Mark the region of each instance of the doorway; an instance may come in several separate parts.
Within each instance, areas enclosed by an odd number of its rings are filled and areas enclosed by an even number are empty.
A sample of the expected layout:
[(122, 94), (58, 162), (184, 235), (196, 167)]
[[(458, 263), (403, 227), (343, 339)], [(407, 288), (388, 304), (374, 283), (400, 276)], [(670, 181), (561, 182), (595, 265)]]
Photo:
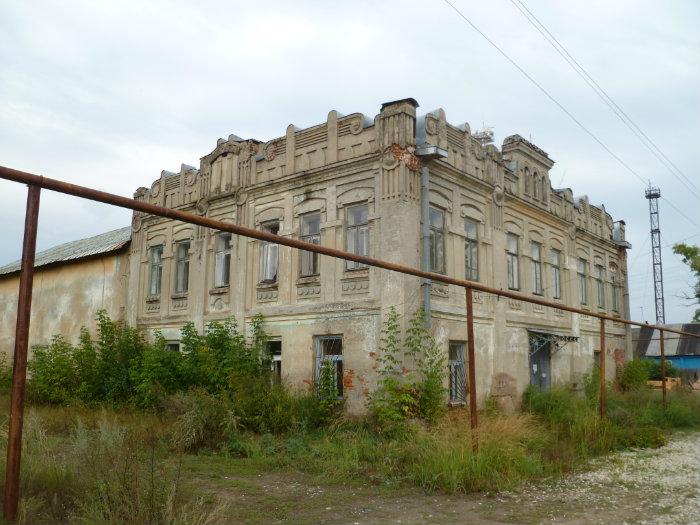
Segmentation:
[(531, 333), (529, 341), (530, 384), (544, 390), (548, 390), (551, 385), (551, 342), (549, 338), (544, 337)]

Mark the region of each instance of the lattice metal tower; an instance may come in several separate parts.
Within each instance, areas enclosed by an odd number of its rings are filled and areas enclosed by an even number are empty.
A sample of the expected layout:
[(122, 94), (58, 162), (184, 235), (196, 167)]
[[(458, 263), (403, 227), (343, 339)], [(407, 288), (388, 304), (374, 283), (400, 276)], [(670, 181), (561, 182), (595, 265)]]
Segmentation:
[(656, 316), (656, 323), (660, 325), (665, 324), (665, 311), (661, 251), (660, 234), (658, 200), (660, 196), (660, 189), (650, 187), (645, 191), (645, 195), (649, 202), (649, 207), (651, 231), (652, 258), (654, 282), (654, 289)]

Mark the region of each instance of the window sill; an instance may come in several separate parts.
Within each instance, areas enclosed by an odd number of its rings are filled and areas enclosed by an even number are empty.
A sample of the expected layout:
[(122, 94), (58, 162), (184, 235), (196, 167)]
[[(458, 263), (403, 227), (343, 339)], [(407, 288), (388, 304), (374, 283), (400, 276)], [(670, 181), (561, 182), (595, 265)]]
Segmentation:
[(257, 289), (276, 289), (278, 286), (278, 282), (276, 281), (262, 281), (257, 284)]
[(467, 406), (467, 402), (465, 401), (448, 401), (447, 405), (450, 407), (463, 408)]
[(297, 285), (312, 284), (320, 284), (321, 280), (320, 281), (320, 276), (321, 275), (317, 274), (316, 275), (302, 276), (298, 277), (297, 281), (296, 282)]
[(369, 275), (369, 267), (364, 267), (362, 268), (354, 268), (350, 269), (346, 268), (344, 270), (344, 278), (367, 278)]
[(209, 294), (212, 295), (220, 295), (228, 293), (230, 288), (229, 285), (224, 285), (226, 286), (221, 286), (210, 289)]
[(160, 295), (150, 295), (146, 297), (146, 302), (149, 303), (153, 303), (160, 302)]
[(188, 297), (188, 292), (176, 292), (178, 293), (174, 293), (171, 295), (171, 299), (183, 299)]

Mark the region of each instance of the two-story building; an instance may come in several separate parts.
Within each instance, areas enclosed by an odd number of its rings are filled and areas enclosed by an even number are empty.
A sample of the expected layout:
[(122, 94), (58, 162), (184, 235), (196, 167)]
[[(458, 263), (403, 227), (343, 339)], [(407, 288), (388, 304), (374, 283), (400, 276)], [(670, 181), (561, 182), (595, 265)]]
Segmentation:
[[(165, 172), (148, 188), (138, 188), (136, 199), (415, 267), (422, 266), (422, 235), (426, 236), (428, 269), (590, 310), (628, 318), (624, 221), (614, 222), (604, 208), (574, 197), (570, 189), (552, 189), (549, 174), (554, 162), (546, 152), (516, 134), (506, 138), (500, 150), (490, 143), (488, 134), (472, 133), (468, 124), (453, 126), (441, 109), (418, 117), (416, 100), (406, 99), (384, 104), (372, 120), (361, 114), (342, 115), (331, 110), (326, 122), (303, 130), (289, 125), (285, 135), (265, 142), (230, 135), (201, 159), (199, 168), (183, 165), (178, 173)], [(446, 378), (451, 402), (465, 401), (465, 296), (461, 288), (433, 282), (425, 296), (417, 278), (135, 212), (129, 256), (127, 321), (148, 330), (160, 330), (176, 349), (181, 326), (192, 319), (203, 330), (208, 321), (233, 317), (243, 326), (258, 312), (264, 315), (277, 371), (291, 385), (312, 384), (323, 359), (332, 360), (338, 371), (339, 384), (350, 412), (361, 412), (376, 381), (375, 365), (382, 321), (391, 305), (407, 318), (421, 305), (428, 309), (432, 327), (450, 365)], [(599, 357), (598, 319), (475, 292), (475, 333), (477, 386), (480, 402), (490, 393), (506, 404), (517, 403), (518, 396), (530, 382), (546, 387), (555, 381), (579, 385)], [(626, 354), (626, 328), (620, 323), (608, 323), (608, 373)], [(425, 143), (436, 146), (447, 155), (434, 160), (418, 157), (416, 147)], [(421, 187), (420, 167), (428, 166), (428, 188)], [(423, 235), (422, 216), (429, 227)]]

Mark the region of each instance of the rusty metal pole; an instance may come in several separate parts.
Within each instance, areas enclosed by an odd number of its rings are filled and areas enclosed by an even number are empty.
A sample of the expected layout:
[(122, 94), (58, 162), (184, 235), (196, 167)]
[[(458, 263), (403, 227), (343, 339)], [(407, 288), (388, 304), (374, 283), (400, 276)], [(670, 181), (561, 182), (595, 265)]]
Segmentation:
[(477, 434), (476, 435), (478, 425), (477, 416), (477, 406), (476, 385), (474, 337), (473, 316), (473, 291), (471, 287), (465, 287), (466, 295), (467, 331), (468, 363), (469, 404), (470, 408), (470, 418), (473, 448), (476, 451), (478, 447)]
[(663, 408), (665, 409), (667, 405), (667, 396), (666, 373), (666, 365), (664, 343), (664, 331), (660, 329), (660, 367), (661, 371), (662, 391), (662, 400)]
[(606, 416), (606, 353), (605, 330), (605, 319), (600, 317), (600, 408), (600, 417), (603, 418)]
[(16, 521), (19, 496), (19, 490), (25, 387), (32, 292), (40, 194), (40, 186), (29, 185), (28, 191), (18, 300), (10, 410), (4, 492), (4, 518), (8, 521)]

